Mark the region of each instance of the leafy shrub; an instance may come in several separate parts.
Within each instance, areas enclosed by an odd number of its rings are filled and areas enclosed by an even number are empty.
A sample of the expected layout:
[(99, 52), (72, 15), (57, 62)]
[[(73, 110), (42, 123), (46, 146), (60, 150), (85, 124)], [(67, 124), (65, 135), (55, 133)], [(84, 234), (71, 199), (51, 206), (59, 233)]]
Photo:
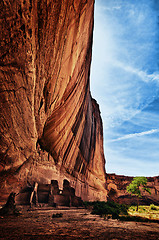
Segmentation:
[(151, 204), (150, 207), (151, 210), (158, 210), (156, 206), (153, 204)]
[(144, 206), (139, 206), (139, 209), (143, 211), (147, 211), (146, 210)]
[(130, 208), (131, 209), (129, 210), (136, 211), (136, 207), (135, 206), (131, 206)]
[(83, 206), (87, 209), (92, 210), (93, 208), (94, 202), (90, 202), (87, 201), (83, 202)]
[(101, 215), (99, 216), (106, 215), (112, 215), (113, 220), (114, 219), (118, 219), (119, 218), (119, 214), (125, 215), (129, 214), (127, 213), (128, 207), (125, 205), (124, 205), (113, 202), (107, 201), (109, 202), (100, 202), (98, 201), (93, 203), (93, 209), (91, 213), (94, 214)]
[(83, 204), (84, 207), (86, 208), (90, 206), (93, 206), (94, 204), (94, 202), (88, 201), (84, 201)]

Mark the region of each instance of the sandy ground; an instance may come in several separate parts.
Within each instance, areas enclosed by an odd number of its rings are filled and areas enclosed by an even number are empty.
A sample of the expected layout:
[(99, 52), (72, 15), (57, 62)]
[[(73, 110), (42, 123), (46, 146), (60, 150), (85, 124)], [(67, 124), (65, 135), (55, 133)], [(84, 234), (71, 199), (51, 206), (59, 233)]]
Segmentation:
[[(152, 240), (150, 239), (159, 240), (159, 223), (148, 223), (126, 222), (115, 220), (110, 219), (106, 220), (96, 215), (91, 215), (89, 210), (83, 209), (61, 209), (55, 210), (44, 208), (27, 211), (29, 209), (25, 207), (22, 210), (22, 215), (16, 216), (0, 217), (0, 239), (29, 239), (34, 240), (38, 239), (41, 240), (46, 239), (65, 240), (89, 239), (102, 240), (113, 239), (111, 240), (122, 239), (133, 239), (141, 240), (143, 239)], [(64, 215), (60, 218), (52, 218), (52, 214), (61, 213)]]

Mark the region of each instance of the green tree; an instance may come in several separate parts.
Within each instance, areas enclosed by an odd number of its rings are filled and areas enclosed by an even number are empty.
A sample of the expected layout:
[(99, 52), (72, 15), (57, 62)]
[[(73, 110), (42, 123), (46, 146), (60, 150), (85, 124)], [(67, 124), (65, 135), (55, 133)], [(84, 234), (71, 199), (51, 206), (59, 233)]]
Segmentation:
[(139, 198), (143, 197), (142, 196), (141, 193), (141, 189), (145, 190), (146, 191), (150, 194), (151, 194), (151, 192), (149, 188), (147, 186), (147, 178), (145, 177), (140, 176), (142, 177), (134, 177), (132, 181), (127, 187), (127, 192), (131, 193), (131, 195), (136, 195), (137, 197), (137, 212), (138, 210), (139, 202)]

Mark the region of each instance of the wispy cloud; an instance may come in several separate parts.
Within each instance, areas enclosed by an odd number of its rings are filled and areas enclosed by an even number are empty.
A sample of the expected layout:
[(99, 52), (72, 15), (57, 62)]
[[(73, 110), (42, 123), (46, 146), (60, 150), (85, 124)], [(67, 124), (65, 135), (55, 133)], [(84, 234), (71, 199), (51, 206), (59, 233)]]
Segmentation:
[(117, 61), (113, 61), (112, 63), (113, 65), (118, 67), (129, 73), (137, 75), (142, 81), (146, 82), (153, 81), (157, 81), (159, 84), (159, 72), (155, 72), (152, 74), (146, 74), (148, 73), (144, 71), (133, 67), (129, 65), (125, 64), (124, 63), (120, 61), (120, 62), (116, 60)]
[(108, 10), (109, 11), (116, 10), (120, 10), (121, 8), (121, 6), (114, 6), (112, 7), (104, 7), (103, 10)]
[[(152, 0), (141, 0), (143, 1), (131, 0), (127, 1), (121, 0), (97, 0), (95, 10), (95, 26), (93, 46), (93, 58), (91, 70), (91, 91), (94, 98), (96, 98), (100, 106), (104, 128), (105, 153), (107, 162), (107, 168), (108, 172), (115, 172), (119, 174), (134, 175), (152, 175), (158, 171), (159, 141), (158, 135), (159, 131), (159, 122), (157, 121), (159, 113), (157, 104), (159, 96), (159, 80), (158, 57), (159, 52), (158, 43), (158, 12), (159, 10), (157, 2), (155, 7), (152, 7)], [(143, 168), (143, 161), (145, 167)]]
[(133, 138), (142, 136), (146, 135), (155, 134), (153, 133), (158, 133), (159, 131), (159, 129), (153, 129), (151, 130), (138, 133), (128, 134), (123, 136), (116, 139), (109, 140), (111, 141), (109, 142), (114, 142), (123, 140)]

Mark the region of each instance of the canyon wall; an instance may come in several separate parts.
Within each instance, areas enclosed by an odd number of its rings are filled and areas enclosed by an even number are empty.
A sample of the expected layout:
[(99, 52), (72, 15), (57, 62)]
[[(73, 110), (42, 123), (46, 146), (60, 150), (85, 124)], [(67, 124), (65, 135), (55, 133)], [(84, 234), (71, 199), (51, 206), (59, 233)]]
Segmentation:
[(91, 97), (90, 90), (90, 69), (92, 49), (94, 10), (94, 1), (92, 0), (15, 0), (2, 0), (0, 3), (0, 14), (1, 26), (0, 37), (1, 41), (0, 52), (0, 157), (0, 189), (1, 201), (5, 201), (8, 195), (12, 191), (19, 192), (29, 185), (33, 186), (36, 181), (39, 184), (50, 184), (52, 180), (58, 180), (59, 189), (62, 189), (64, 180), (69, 181), (71, 187), (75, 189), (75, 195), (80, 197), (84, 200), (106, 200), (105, 160), (103, 150), (103, 133), (102, 124), (98, 103)]
[[(126, 187), (132, 182), (133, 178), (134, 177), (130, 177), (121, 175), (111, 174), (107, 174), (107, 178), (106, 176), (107, 181), (108, 199), (119, 203), (130, 204), (137, 203), (137, 199), (135, 196), (131, 196), (126, 190)], [(151, 195), (145, 191), (142, 191), (141, 189), (142, 194), (142, 198), (140, 200), (140, 204), (149, 204), (153, 203), (159, 205), (159, 176), (155, 176), (157, 177), (147, 177), (147, 185), (150, 189), (151, 193)]]

